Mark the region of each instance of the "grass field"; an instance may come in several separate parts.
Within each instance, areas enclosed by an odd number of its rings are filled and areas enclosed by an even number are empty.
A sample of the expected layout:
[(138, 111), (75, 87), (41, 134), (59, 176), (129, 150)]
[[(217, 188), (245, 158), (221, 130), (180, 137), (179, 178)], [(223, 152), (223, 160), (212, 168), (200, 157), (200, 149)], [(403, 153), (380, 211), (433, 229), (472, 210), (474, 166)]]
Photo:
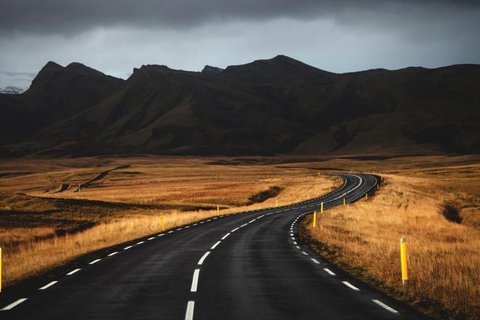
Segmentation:
[(240, 160), (151, 157), (136, 158), (98, 158), (8, 161), (0, 162), (0, 241), (4, 254), (4, 285), (9, 285), (64, 263), (83, 254), (160, 231), (162, 214), (167, 229), (217, 214), (217, 206), (222, 214), (228, 214), (240, 211), (291, 203), (328, 192), (340, 183), (339, 179), (319, 175), (316, 171), (306, 168), (297, 168), (295, 164), (279, 165), (263, 164), (263, 160)]
[[(7, 286), (66, 262), (85, 253), (160, 231), (160, 215), (164, 216), (166, 229), (217, 214), (217, 205), (222, 214), (263, 207), (282, 205), (321, 195), (340, 185), (342, 180), (324, 175), (339, 172), (371, 172), (382, 176), (382, 184), (375, 194), (354, 204), (329, 210), (322, 215), (317, 228), (312, 228), (307, 217), (303, 224), (303, 237), (322, 255), (356, 276), (361, 278), (382, 290), (409, 302), (441, 319), (478, 319), (480, 309), (480, 156), (443, 157), (439, 156), (382, 158), (378, 157), (348, 157), (333, 159), (319, 157), (301, 158), (222, 158), (150, 157), (0, 161), (0, 242), (5, 254), (5, 279)], [(406, 236), (409, 252), (409, 284), (401, 286), (399, 263), (399, 240)]]
[[(359, 171), (375, 171), (383, 177), (383, 184), (374, 196), (351, 205), (328, 210), (320, 217), (318, 227), (314, 229), (309, 219), (304, 221), (307, 241), (322, 255), (356, 276), (401, 299), (406, 300), (440, 319), (480, 319), (480, 164), (477, 157), (431, 157), (384, 160), (381, 166), (367, 163), (359, 164)], [(401, 237), (406, 237), (409, 256), (409, 280), (406, 286), (401, 285), (399, 242)]]

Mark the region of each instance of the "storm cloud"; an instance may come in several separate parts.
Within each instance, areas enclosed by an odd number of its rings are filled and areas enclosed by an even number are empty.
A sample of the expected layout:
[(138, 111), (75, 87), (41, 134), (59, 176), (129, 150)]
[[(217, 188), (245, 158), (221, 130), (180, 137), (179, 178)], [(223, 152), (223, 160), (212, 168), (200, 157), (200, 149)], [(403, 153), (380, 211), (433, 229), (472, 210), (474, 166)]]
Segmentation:
[[(239, 1), (195, 0), (158, 1), (154, 0), (82, 0), (0, 0), (0, 72), (33, 73), (50, 59), (64, 64), (78, 61), (115, 76), (127, 77), (131, 69), (142, 64), (165, 64), (175, 68), (197, 70), (208, 64), (224, 67), (230, 64), (240, 64), (256, 59), (273, 57), (277, 54), (285, 54), (320, 68), (335, 72), (345, 72), (380, 67), (392, 69), (415, 65), (430, 67), (461, 63), (480, 63), (480, 43), (477, 38), (480, 27), (480, 2), (464, 0), (349, 0), (343, 1), (323, 0), (243, 0)], [(1, 87), (9, 84), (0, 82)]]

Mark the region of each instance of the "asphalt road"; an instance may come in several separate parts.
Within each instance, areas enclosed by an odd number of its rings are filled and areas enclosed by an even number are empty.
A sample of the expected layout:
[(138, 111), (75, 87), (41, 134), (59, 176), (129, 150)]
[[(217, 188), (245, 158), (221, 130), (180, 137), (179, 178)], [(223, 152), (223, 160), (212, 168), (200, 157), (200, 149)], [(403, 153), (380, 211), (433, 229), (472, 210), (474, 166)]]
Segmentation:
[(406, 306), (375, 291), (359, 281), (349, 277), (333, 266), (323, 261), (299, 242), (297, 235), (297, 223), (302, 216), (318, 208), (322, 200), (326, 208), (342, 204), (344, 197), (348, 203), (357, 200), (376, 185), (376, 177), (359, 174), (344, 175), (345, 183), (343, 187), (323, 197), (286, 207), (275, 208), (210, 219), (181, 228), (142, 239), (132, 245), (107, 250), (104, 255), (43, 284), (38, 288), (33, 288), (30, 293), (1, 306), (0, 319), (129, 319), (206, 319), (210, 320), (241, 319), (419, 319), (425, 318)]

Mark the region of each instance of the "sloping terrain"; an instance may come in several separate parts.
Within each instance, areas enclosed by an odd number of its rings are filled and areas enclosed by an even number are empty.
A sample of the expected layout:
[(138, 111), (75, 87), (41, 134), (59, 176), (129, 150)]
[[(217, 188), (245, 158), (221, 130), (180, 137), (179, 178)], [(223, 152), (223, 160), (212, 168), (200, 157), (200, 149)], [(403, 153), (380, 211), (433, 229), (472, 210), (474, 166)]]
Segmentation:
[(234, 155), (309, 154), (419, 154), (478, 153), (480, 149), (480, 82), (480, 65), (459, 65), (435, 69), (413, 68), (391, 71), (379, 69), (347, 74), (335, 74), (320, 70), (285, 56), (278, 56), (269, 60), (258, 60), (248, 64), (221, 69), (208, 66), (201, 72), (180, 71), (157, 65), (147, 65), (135, 70), (131, 77), (125, 81), (106, 76), (99, 72), (76, 63), (63, 67), (49, 62), (41, 71), (28, 91), (18, 96), (0, 95), (0, 109), (2, 121), (0, 154), (7, 156), (30, 154), (73, 156), (103, 154), (134, 154), (143, 153), (166, 154)]

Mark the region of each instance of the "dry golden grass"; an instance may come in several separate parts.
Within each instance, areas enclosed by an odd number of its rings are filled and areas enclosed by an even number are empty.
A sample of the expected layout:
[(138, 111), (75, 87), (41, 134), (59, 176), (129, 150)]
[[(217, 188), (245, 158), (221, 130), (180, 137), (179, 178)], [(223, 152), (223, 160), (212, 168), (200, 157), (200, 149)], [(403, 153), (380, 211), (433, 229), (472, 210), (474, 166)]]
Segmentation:
[[(5, 273), (7, 285), (62, 264), (85, 253), (160, 231), (159, 215), (164, 212), (168, 228), (215, 215), (218, 204), (222, 214), (276, 205), (276, 199), (282, 205), (321, 195), (340, 185), (340, 181), (322, 174), (340, 172), (371, 172), (380, 174), (385, 180), (377, 194), (368, 201), (362, 200), (353, 205), (325, 211), (316, 230), (308, 229), (309, 234), (318, 240), (319, 251), (346, 269), (384, 290), (433, 312), (448, 310), (439, 318), (476, 319), (480, 313), (479, 301), (480, 257), (480, 156), (450, 157), (430, 156), (426, 157), (380, 158), (357, 157), (333, 159), (322, 157), (300, 158), (212, 159), (183, 157), (99, 158), (0, 161), (0, 243), (5, 249)], [(409, 248), (410, 283), (406, 288), (400, 285), (399, 254), (399, 238), (406, 236)], [(102, 171), (113, 169), (126, 164), (131, 167), (115, 170), (80, 192), (73, 192), (74, 188), (64, 192), (54, 193), (63, 182), (74, 186), (88, 181)], [(250, 198), (273, 187), (281, 187), (281, 193), (260, 203), (253, 203)], [(463, 220), (461, 224), (450, 222), (441, 214), (445, 204), (452, 205)]]
[[(4, 280), (7, 286), (17, 281), (40, 273), (89, 252), (160, 231), (159, 220), (160, 214), (164, 214), (167, 229), (218, 214), (216, 210), (217, 204), (221, 209), (221, 214), (228, 214), (240, 211), (275, 206), (277, 201), (282, 205), (296, 202), (302, 199), (321, 195), (333, 189), (340, 181), (322, 176), (312, 170), (291, 165), (282, 166), (256, 164), (215, 165), (209, 164), (220, 159), (171, 158), (167, 157), (146, 157), (113, 159), (100, 158), (6, 161), (0, 163), (0, 201), (0, 244), (5, 249)], [(60, 184), (65, 183), (76, 186), (93, 178), (103, 171), (119, 167), (126, 164), (131, 166), (115, 170), (78, 193), (74, 187), (64, 192), (58, 192)], [(282, 189), (279, 194), (260, 203), (252, 202), (251, 197), (276, 186)]]
[[(314, 246), (320, 253), (355, 275), (401, 298), (409, 301), (442, 319), (480, 319), (480, 230), (478, 224), (480, 213), (480, 164), (477, 157), (468, 159), (456, 158), (431, 158), (426, 162), (427, 158), (408, 159), (390, 161), (382, 161), (383, 166), (371, 167), (366, 164), (364, 170), (377, 169), (384, 179), (384, 184), (377, 192), (375, 196), (367, 201), (364, 199), (352, 205), (328, 210), (319, 219), (319, 226), (315, 229), (306, 221), (307, 234), (318, 241)], [(406, 236), (409, 256), (409, 284), (402, 287), (399, 257), (399, 239)], [(461, 224), (450, 222), (442, 214), (444, 202), (454, 203), (459, 212), (459, 216), (464, 218)]]

